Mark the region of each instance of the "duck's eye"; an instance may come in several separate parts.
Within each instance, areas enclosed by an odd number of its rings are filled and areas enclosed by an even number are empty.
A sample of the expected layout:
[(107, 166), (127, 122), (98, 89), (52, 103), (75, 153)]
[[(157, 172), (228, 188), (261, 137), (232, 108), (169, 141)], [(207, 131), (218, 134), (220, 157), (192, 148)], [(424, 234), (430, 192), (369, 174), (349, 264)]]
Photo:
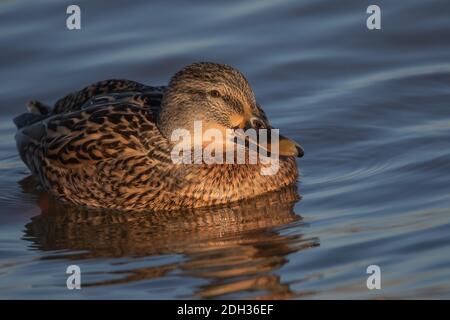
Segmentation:
[(265, 126), (263, 122), (260, 119), (254, 118), (251, 119), (251, 124), (253, 128), (258, 129), (264, 128)]
[(221, 95), (219, 91), (217, 90), (211, 90), (209, 93), (212, 97), (217, 98), (219, 98)]

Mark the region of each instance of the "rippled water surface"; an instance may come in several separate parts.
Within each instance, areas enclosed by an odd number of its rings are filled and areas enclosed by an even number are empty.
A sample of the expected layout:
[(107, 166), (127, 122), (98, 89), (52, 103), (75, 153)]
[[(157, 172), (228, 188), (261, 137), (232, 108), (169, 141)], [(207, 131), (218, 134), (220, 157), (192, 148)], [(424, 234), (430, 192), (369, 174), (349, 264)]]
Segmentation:
[[(450, 25), (448, 1), (376, 1), (382, 10), (382, 30), (369, 32), (366, 27), (368, 1), (227, 1), (225, 5), (210, 1), (171, 2), (123, 1), (78, 1), (82, 11), (82, 31), (68, 31), (65, 26), (66, 8), (71, 1), (0, 1), (0, 298), (130, 298), (147, 299), (170, 298), (450, 298)], [(26, 100), (36, 99), (51, 103), (65, 94), (96, 81), (111, 78), (127, 78), (149, 84), (166, 84), (172, 74), (186, 64), (201, 60), (227, 63), (239, 68), (247, 77), (273, 125), (302, 144), (306, 151), (305, 157), (297, 161), (302, 175), (297, 187), (231, 206), (166, 214), (136, 214), (108, 213), (61, 206), (39, 192), (15, 149), (13, 116), (23, 112)], [(65, 270), (71, 264), (79, 265), (82, 271), (82, 290), (67, 290)], [(368, 290), (366, 268), (373, 263), (381, 267), (382, 290)]]

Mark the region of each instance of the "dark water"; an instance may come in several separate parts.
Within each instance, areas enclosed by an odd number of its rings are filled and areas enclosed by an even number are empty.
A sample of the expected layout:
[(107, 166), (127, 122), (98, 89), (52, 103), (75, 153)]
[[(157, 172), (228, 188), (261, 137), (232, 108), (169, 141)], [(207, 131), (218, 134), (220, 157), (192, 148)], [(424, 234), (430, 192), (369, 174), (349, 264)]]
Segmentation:
[[(450, 298), (450, 25), (448, 1), (376, 1), (382, 10), (382, 30), (368, 31), (365, 24), (368, 1), (256, 1), (227, 1), (226, 5), (210, 1), (166, 2), (78, 1), (82, 11), (82, 31), (68, 31), (65, 26), (67, 1), (0, 1), (0, 298), (312, 298)], [(60, 206), (39, 193), (15, 150), (13, 116), (23, 111), (26, 100), (37, 99), (50, 103), (67, 93), (99, 80), (110, 78), (127, 78), (150, 84), (165, 84), (173, 73), (186, 64), (200, 59), (232, 64), (246, 75), (275, 127), (303, 144), (307, 155), (298, 161), (302, 177), (297, 187), (259, 199), (220, 208), (170, 214), (110, 214)], [(79, 265), (82, 271), (82, 290), (67, 290), (65, 269), (72, 264)], [(381, 267), (382, 290), (368, 290), (366, 268), (373, 263)]]

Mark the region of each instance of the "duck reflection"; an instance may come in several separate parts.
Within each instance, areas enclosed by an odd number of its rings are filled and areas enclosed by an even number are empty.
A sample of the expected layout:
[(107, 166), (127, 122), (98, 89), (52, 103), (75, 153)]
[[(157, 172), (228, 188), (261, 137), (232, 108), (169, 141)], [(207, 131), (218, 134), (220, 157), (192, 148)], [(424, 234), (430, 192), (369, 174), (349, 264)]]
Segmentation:
[[(111, 279), (104, 280), (104, 272), (100, 281), (85, 283), (83, 287), (109, 285), (118, 285), (161, 278), (174, 270), (183, 277), (207, 279), (207, 284), (197, 287), (194, 298), (250, 297), (257, 298), (289, 298), (295, 295), (287, 284), (283, 284), (275, 271), (289, 261), (286, 255), (318, 245), (318, 239), (313, 238), (305, 239), (298, 231), (303, 223), (302, 218), (293, 211), (294, 205), (300, 198), (295, 187), (289, 187), (274, 193), (267, 194), (261, 197), (224, 206), (174, 212), (130, 213), (94, 210), (64, 205), (51, 199), (45, 194), (39, 194), (41, 214), (32, 218), (25, 228), (25, 238), (33, 243), (33, 248), (44, 251), (65, 250), (63, 255), (53, 255), (49, 252), (48, 258), (61, 258), (74, 260), (124, 258), (130, 264), (138, 258), (165, 255), (182, 255), (182, 261), (155, 265), (155, 259), (147, 262), (152, 266), (123, 268), (118, 271), (107, 271)], [(23, 189), (37, 189), (28, 187), (30, 182), (24, 181), (22, 185)], [(286, 225), (290, 226), (289, 230), (283, 231)]]

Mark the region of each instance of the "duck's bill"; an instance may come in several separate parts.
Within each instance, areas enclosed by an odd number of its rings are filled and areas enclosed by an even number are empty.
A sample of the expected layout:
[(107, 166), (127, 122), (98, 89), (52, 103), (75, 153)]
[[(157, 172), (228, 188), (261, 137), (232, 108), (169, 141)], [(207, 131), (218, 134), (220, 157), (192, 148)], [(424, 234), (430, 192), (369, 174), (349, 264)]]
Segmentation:
[(279, 137), (279, 154), (283, 156), (287, 156), (302, 157), (304, 156), (304, 151), (302, 147), (297, 143), (296, 142), (281, 135)]
[[(246, 135), (242, 131), (236, 130), (235, 135), (242, 141), (246, 141), (250, 148), (251, 146), (254, 150), (258, 150), (264, 152), (268, 156), (284, 156), (303, 157), (304, 153), (303, 148), (299, 144), (292, 140), (281, 135), (278, 135), (278, 139), (273, 136), (270, 137), (268, 142), (264, 143), (259, 143), (254, 137)], [(278, 143), (274, 142), (278, 141)]]

